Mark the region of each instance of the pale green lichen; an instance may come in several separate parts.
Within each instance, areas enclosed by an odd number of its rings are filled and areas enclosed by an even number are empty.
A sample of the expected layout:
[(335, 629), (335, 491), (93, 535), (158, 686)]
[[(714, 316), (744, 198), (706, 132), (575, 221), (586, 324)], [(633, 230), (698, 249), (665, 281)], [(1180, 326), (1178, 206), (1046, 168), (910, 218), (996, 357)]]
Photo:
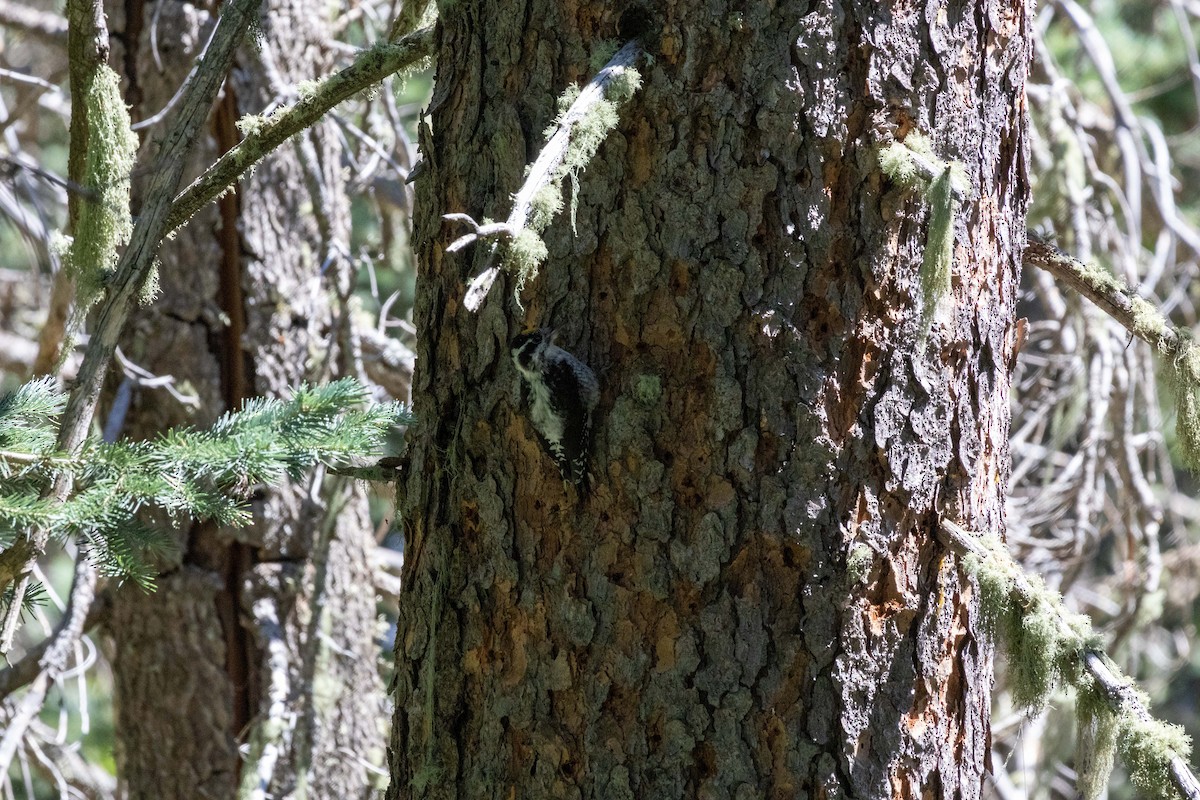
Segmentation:
[[(1133, 325), (1132, 333), (1140, 337), (1154, 342), (1156, 346), (1161, 352), (1168, 348), (1167, 337), (1172, 329), (1166, 319), (1157, 308), (1140, 297), (1133, 296), (1130, 303)], [(1107, 272), (1098, 268), (1096, 272)], [(1123, 286), (1119, 287), (1124, 290)]]
[(1176, 405), (1176, 429), (1179, 448), (1184, 464), (1194, 472), (1200, 472), (1200, 350), (1193, 341), (1182, 332), (1178, 332), (1178, 336), (1172, 353), (1168, 356)]
[(1076, 749), (1075, 753), (1076, 789), (1085, 800), (1096, 800), (1107, 787), (1114, 764), (1119, 730), (1118, 720), (1092, 680), (1078, 686), (1075, 703), (1076, 723)]
[(540, 264), (544, 262), (548, 255), (547, 246), (540, 236), (533, 230), (526, 228), (508, 243), (508, 254), (510, 262), (521, 280), (526, 280), (535, 275)]
[[(964, 168), (960, 163), (937, 158), (928, 139), (916, 132), (909, 134), (902, 143), (894, 141), (880, 149), (878, 157), (882, 171), (900, 186), (922, 195), (930, 207), (925, 250), (920, 272), (921, 302), (920, 340), (924, 340), (950, 292), (955, 226), (956, 194), (966, 193), (969, 185)], [(929, 178), (927, 170), (918, 169), (917, 156), (933, 167), (934, 175)]]
[(616, 104), (606, 99), (601, 99), (585, 114), (577, 120), (571, 132), (570, 140), (563, 161), (563, 169), (572, 172), (583, 169), (590, 161), (608, 134), (620, 122)]
[(616, 72), (609, 83), (607, 94), (610, 99), (619, 104), (632, 97), (641, 86), (642, 82), (641, 74), (637, 69), (630, 67), (625, 67)]
[(543, 131), (543, 138), (549, 139), (563, 121), (572, 104), (577, 100), (581, 92), (581, 87), (577, 84), (573, 83), (568, 85), (556, 100), (557, 115), (555, 121)]
[(1030, 588), (1018, 598), (1014, 582), (1020, 569), (997, 540), (986, 540), (991, 555), (983, 558), (973, 555), (964, 556), (964, 570), (975, 578), (980, 591), (979, 607), (984, 627), (998, 636), (1008, 656), (1009, 676), (1014, 703), (1021, 708), (1036, 711), (1041, 709), (1062, 680), (1079, 678), (1081, 651), (1097, 643), (1086, 620), (1071, 616), (1065, 625), (1061, 597), (1035, 576), (1026, 576)]
[(1147, 797), (1168, 800), (1179, 796), (1171, 779), (1171, 758), (1176, 757), (1188, 758), (1192, 749), (1190, 739), (1181, 727), (1150, 719), (1140, 719), (1131, 711), (1126, 710), (1119, 718), (1118, 748), (1123, 762), (1135, 787)]
[(538, 232), (544, 231), (552, 220), (563, 208), (563, 203), (561, 187), (552, 183), (544, 186), (535, 194), (531, 201), (528, 222), (529, 227)]
[(881, 149), (879, 153), (879, 159), (881, 170), (894, 182), (906, 188), (916, 189), (923, 186), (923, 182), (911, 158), (909, 151), (901, 143), (893, 141)]
[(662, 392), (662, 384), (661, 380), (658, 376), (650, 374), (643, 374), (638, 376), (635, 382), (634, 390), (635, 396), (642, 405), (652, 406), (658, 403), (661, 398)]
[(892, 141), (881, 149), (878, 156), (881, 169), (893, 181), (907, 189), (925, 192), (929, 186), (929, 181), (918, 168), (913, 158), (914, 153), (936, 163), (940, 163), (934, 154), (932, 146), (928, 139), (918, 132), (912, 132), (902, 141)]
[(311, 99), (319, 93), (322, 87), (323, 80), (313, 80), (304, 80), (298, 83), (296, 89), (298, 97), (301, 101)]
[(872, 563), (874, 559), (873, 552), (870, 547), (862, 543), (857, 543), (851, 547), (846, 560), (846, 572), (848, 580), (851, 585), (859, 584), (866, 579), (869, 574)]
[(920, 275), (923, 299), (922, 318), (922, 335), (928, 334), (934, 320), (951, 288), (951, 271), (953, 260), (955, 205), (953, 186), (953, 167), (948, 164), (932, 182), (926, 195), (930, 206), (930, 212), (924, 256)]
[[(505, 266), (517, 275), (516, 290), (518, 294), (528, 280), (536, 276), (539, 266), (547, 258), (547, 248), (539, 234), (547, 228), (552, 220), (563, 208), (563, 181), (570, 177), (572, 184), (570, 210), (572, 231), (575, 227), (579, 184), (576, 176), (587, 166), (606, 137), (619, 122), (618, 105), (632, 96), (640, 85), (640, 75), (630, 67), (617, 72), (607, 86), (608, 98), (600, 98), (589, 111), (571, 122), (568, 142), (561, 162), (550, 177), (547, 185), (538, 190), (530, 205), (527, 226), (508, 243)], [(549, 141), (567, 121), (571, 108), (582, 90), (574, 84), (567, 87), (557, 100), (558, 114), (554, 123), (544, 131), (544, 137)]]
[[(979, 588), (979, 602), (978, 606), (984, 630), (993, 636), (1003, 631), (1014, 611), (1013, 600), (1014, 583), (1011, 575), (1002, 567), (1006, 562), (1002, 559), (982, 559), (974, 554), (967, 554), (963, 560), (963, 566), (966, 573), (974, 578)], [(992, 536), (981, 540), (988, 549), (1003, 548), (1003, 544)]]
[(152, 267), (147, 273), (139, 289), (138, 296), (139, 305), (148, 306), (156, 299), (160, 291), (160, 262), (156, 259)]
[[(986, 628), (995, 632), (1007, 655), (1014, 703), (1031, 711), (1041, 709), (1060, 682), (1075, 688), (1077, 745), (1076, 760), (1077, 788), (1083, 798), (1092, 800), (1103, 793), (1112, 769), (1115, 752), (1119, 752), (1135, 786), (1148, 797), (1164, 799), (1177, 797), (1171, 778), (1171, 758), (1178, 756), (1186, 761), (1190, 756), (1190, 740), (1180, 727), (1144, 718), (1130, 706), (1115, 714), (1112, 703), (1085, 668), (1084, 654), (1100, 650), (1100, 640), (1086, 616), (1067, 614), (1058, 593), (1048, 589), (1037, 576), (1024, 575), (1028, 586), (1018, 592), (1013, 579), (1020, 569), (998, 541), (985, 538), (986, 556), (968, 555), (963, 558), (964, 570), (975, 579), (980, 591), (979, 606)], [(1148, 705), (1148, 697), (1135, 691), (1142, 708)]]
[(251, 137), (261, 132), (269, 124), (269, 119), (263, 115), (245, 115), (235, 121), (235, 126), (239, 132), (244, 137)]
[(1036, 596), (1020, 615), (1011, 620), (1006, 636), (1013, 701), (1019, 707), (1036, 712), (1042, 709), (1057, 685), (1060, 660), (1063, 648), (1059, 633), (1059, 626), (1052, 604), (1044, 597)]
[(70, 250), (64, 261), (76, 285), (79, 309), (86, 310), (102, 293), (116, 265), (118, 248), (128, 242), (132, 229), (130, 210), (130, 180), (139, 141), (130, 126), (130, 118), (121, 94), (118, 75), (106, 65), (100, 65), (85, 88), (83, 100), (87, 116), (88, 142), (83, 181), (89, 192), (81, 201)]

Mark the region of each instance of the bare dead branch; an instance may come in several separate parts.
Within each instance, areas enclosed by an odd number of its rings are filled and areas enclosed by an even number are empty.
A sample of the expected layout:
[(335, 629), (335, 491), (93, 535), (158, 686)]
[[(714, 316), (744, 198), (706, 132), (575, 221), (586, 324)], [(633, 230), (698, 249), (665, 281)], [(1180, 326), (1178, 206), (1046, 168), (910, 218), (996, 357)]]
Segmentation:
[(394, 44), (380, 44), (362, 52), (352, 65), (323, 80), (315, 92), (292, 106), (275, 112), (258, 127), (249, 131), (238, 145), (227, 152), (203, 174), (179, 194), (172, 206), (166, 225), (168, 232), (177, 229), (202, 207), (229, 189), (244, 172), (292, 136), (317, 122), (331, 109), (348, 98), (391, 75), (432, 55), (434, 38), (432, 28), (426, 28), (409, 35)]
[[(0, 740), (0, 774), (5, 774), (29, 725), (35, 720), (44, 703), (46, 694), (52, 682), (66, 669), (68, 657), (85, 629), (87, 618), (94, 599), (97, 580), (96, 569), (81, 552), (76, 561), (74, 578), (63, 620), (36, 661), (30, 661), (37, 667), (27, 692), (18, 702), (10, 706), (8, 724)], [(20, 608), (20, 603), (14, 599), (13, 607)]]
[(59, 740), (57, 731), (39, 720), (33, 720), (26, 741), (27, 748), (35, 744), (39, 752), (37, 761), (47, 770), (52, 766), (71, 789), (87, 800), (114, 800), (117, 796), (117, 779), (100, 766), (89, 763), (77, 747)]
[[(5, 699), (15, 691), (31, 682), (43, 668), (43, 663), (47, 661), (47, 654), (63, 634), (69, 625), (75, 624), (84, 597), (78, 597), (73, 587), (68, 607), (69, 610), (52, 635), (27, 651), (19, 661), (0, 671), (0, 700)], [(84, 619), (78, 631), (82, 633), (106, 622), (111, 614), (112, 602), (108, 592), (101, 591), (92, 598)]]
[(60, 15), (31, 8), (21, 3), (10, 0), (0, 0), (0, 25), (22, 31), (30, 35), (58, 44), (65, 44), (68, 36), (68, 27), (66, 19)]

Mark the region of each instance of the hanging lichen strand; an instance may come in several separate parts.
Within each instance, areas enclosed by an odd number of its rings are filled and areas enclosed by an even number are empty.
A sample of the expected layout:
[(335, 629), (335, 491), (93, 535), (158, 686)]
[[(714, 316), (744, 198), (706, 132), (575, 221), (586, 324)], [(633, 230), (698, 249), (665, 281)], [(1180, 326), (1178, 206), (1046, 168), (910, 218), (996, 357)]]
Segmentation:
[(879, 156), (880, 168), (896, 183), (919, 194), (930, 206), (925, 250), (920, 273), (921, 299), (921, 338), (927, 337), (946, 297), (950, 294), (957, 196), (965, 195), (968, 187), (964, 168), (957, 162), (946, 162), (937, 158), (928, 139), (917, 133), (910, 133), (903, 142), (894, 142), (881, 149)]

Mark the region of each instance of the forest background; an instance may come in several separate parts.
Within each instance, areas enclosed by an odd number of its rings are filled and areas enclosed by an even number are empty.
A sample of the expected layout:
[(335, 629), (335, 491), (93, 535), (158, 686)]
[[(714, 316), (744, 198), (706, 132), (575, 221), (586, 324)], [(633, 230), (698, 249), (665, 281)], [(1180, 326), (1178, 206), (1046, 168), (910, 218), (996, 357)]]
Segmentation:
[[(1026, 268), (1018, 315), (1028, 320), (1014, 382), (1008, 546), (1029, 571), (1041, 575), (1102, 632), (1107, 652), (1150, 693), (1159, 716), (1200, 734), (1200, 655), (1192, 647), (1200, 598), (1200, 484), (1186, 469), (1175, 437), (1176, 399), (1150, 348), (1042, 271)], [(1033, 125), (1031, 230), (1041, 230), (1082, 261), (1104, 264), (1186, 330), (1200, 325), (1196, 285), (1200, 287), (1200, 86), (1200, 4), (1185, 2), (1059, 2), (1038, 8), (1028, 101)], [(69, 199), (78, 192), (68, 176), (68, 63), (63, 12), (54, 5), (0, 1), (0, 152), (0, 392), (13, 391), (38, 369), (38, 342), (54, 315), (52, 284), (62, 256), (53, 234), (66, 226)], [(416, 264), (411, 245), (413, 191), (406, 181), (417, 160), (418, 118), (432, 91), (433, 71), (428, 69), (346, 102), (328, 121), (347, 175), (345, 219), (322, 219), (301, 201), (294, 213), (318, 217), (313, 228), (345, 227), (348, 252), (305, 259), (310, 268), (325, 269), (336, 260), (344, 290), (329, 326), (352, 325), (361, 343), (359, 376), (377, 401), (406, 400), (417, 331), (411, 322)], [(112, 645), (84, 636), (75, 667), (57, 678), (39, 718), (15, 753), (3, 785), (10, 796), (58, 797), (64, 781), (87, 796), (108, 797), (115, 793)], [(993, 722), (992, 791), (999, 797), (1074, 797), (1070, 699), (1058, 696), (1034, 718), (1011, 706), (1001, 660)], [(148, 371), (124, 351), (105, 419), (114, 432), (123, 428), (122, 393), (167, 399), (173, 423), (188, 422), (205, 401), (187, 381)], [(346, 5), (322, 21), (331, 51), (308, 75), (343, 66), (364, 46), (387, 37), (394, 13), (389, 3)], [(368, 503), (377, 553), (369, 569), (383, 619), (393, 624), (397, 555), (402, 547), (390, 490), (376, 487)], [(56, 624), (72, 580), (73, 560), (64, 556), (45, 561), (47, 600), (35, 610), (22, 644), (31, 647)], [(300, 77), (276, 77), (276, 95), (262, 94), (263, 108), (303, 94)], [(394, 628), (372, 639), (380, 681), (389, 674)], [(160, 39), (151, 58), (170, 63), (177, 30)], [(1109, 796), (1133, 797), (1119, 770)], [(153, 132), (162, 119), (149, 115), (142, 130)], [(76, 353), (65, 358), (66, 374), (79, 365)], [(173, 92), (166, 91), (160, 107), (171, 109)], [(179, 82), (192, 65), (174, 65)]]

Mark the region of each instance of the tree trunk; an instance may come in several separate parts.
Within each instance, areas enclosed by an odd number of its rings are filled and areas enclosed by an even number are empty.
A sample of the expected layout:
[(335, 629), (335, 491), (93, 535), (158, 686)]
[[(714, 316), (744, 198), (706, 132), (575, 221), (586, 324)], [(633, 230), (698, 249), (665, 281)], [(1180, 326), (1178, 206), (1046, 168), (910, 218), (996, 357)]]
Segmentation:
[[(416, 415), (406, 496), (406, 570), (397, 639), (396, 711), (391, 762), (393, 798), (978, 798), (987, 766), (992, 646), (978, 627), (970, 583), (934, 535), (941, 518), (1002, 534), (1008, 463), (1008, 388), (1016, 342), (1013, 316), (1025, 212), (1027, 19), (1024, 6), (987, 1), (921, 6), (872, 2), (711, 5), (677, 0), (622, 17), (597, 5), (530, 0), (520, 12), (505, 4), (459, 2), (443, 7), (428, 168), (419, 182)], [(550, 260), (514, 303), (514, 280), (501, 281), (477, 316), (461, 306), (466, 282), (487, 256), (482, 246), (466, 257), (443, 252), (457, 232), (439, 221), (449, 211), (501, 220), (555, 113), (557, 94), (594, 74), (590, 48), (644, 29), (651, 62), (642, 64), (643, 86), (578, 182), (578, 211), (561, 215), (546, 233)], [(592, 365), (603, 382), (592, 459), (593, 491), (579, 502), (564, 486), (519, 406), (508, 341), (527, 325), (556, 325), (560, 343)], [(924, 338), (919, 275), (930, 205), (881, 174), (878, 149), (914, 132), (928, 134), (939, 158), (962, 161), (971, 186), (956, 218), (951, 296)]]
[[(200, 522), (182, 533), (180, 562), (166, 568), (153, 595), (128, 586), (117, 592), (109, 631), (115, 641), (118, 764), (130, 798), (230, 798), (242, 786), (259, 786), (274, 797), (297, 791), (311, 798), (363, 797), (378, 780), (383, 760), (386, 705), (377, 669), (376, 610), (368, 556), (374, 544), (363, 493), (345, 481), (316, 478), (322, 485), (266, 487), (251, 530), (233, 531)], [(134, 320), (122, 348), (134, 362), (197, 393), (202, 405), (194, 414), (159, 389), (134, 390), (123, 430), (126, 436), (152, 436), (172, 424), (204, 425), (255, 395), (281, 396), (303, 381), (321, 382), (352, 373), (347, 319), (337, 303), (349, 290), (349, 265), (345, 260), (349, 212), (336, 137), (323, 125), (297, 138), (241, 182), (239, 190), (203, 211), (161, 251), (161, 296)], [(246, 45), (213, 115), (209, 135), (196, 146), (189, 178), (238, 141), (234, 121), (288, 95), (301, 80), (322, 76), (333, 69), (321, 23), (327, 7), (311, 0), (272, 0), (264, 3), (262, 41)], [(212, 24), (206, 7), (177, 3), (158, 9), (134, 1), (114, 10), (114, 27), (138, 47), (122, 57), (135, 120), (164, 108), (200, 53)], [(267, 742), (277, 747), (278, 759), (259, 757)], [(111, 405), (120, 406), (127, 386), (120, 387)], [(239, 756), (238, 744), (248, 740), (248, 755)]]

